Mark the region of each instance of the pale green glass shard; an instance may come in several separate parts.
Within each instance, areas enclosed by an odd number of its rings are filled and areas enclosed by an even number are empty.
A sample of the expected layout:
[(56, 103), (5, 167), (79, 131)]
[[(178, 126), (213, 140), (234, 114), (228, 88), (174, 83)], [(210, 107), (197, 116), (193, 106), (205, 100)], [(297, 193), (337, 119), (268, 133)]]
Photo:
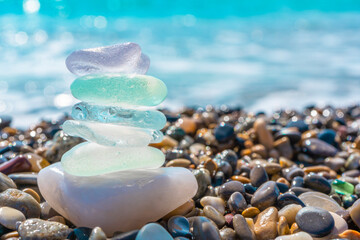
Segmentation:
[(149, 146), (141, 147), (112, 147), (104, 146), (93, 143), (85, 142), (74, 147), (63, 155), (61, 162), (65, 171), (70, 174), (80, 176), (93, 176), (107, 173), (133, 169), (153, 169), (161, 167), (165, 160), (164, 154), (158, 149)]
[(165, 126), (166, 122), (166, 117), (162, 112), (154, 110), (142, 110), (111, 106), (106, 106), (91, 104), (84, 102), (80, 102), (73, 106), (71, 115), (74, 119), (78, 120), (99, 122), (106, 123), (112, 123), (117, 125), (137, 127), (143, 128), (147, 128), (159, 130)]
[(145, 75), (127, 74), (97, 74), (95, 75), (87, 75), (76, 79), (71, 85), (71, 92), (74, 97), (83, 101), (103, 105), (117, 105), (115, 106), (124, 105), (151, 106), (155, 106), (161, 103), (166, 98), (167, 92), (166, 85), (160, 80), (154, 77)]
[(69, 135), (83, 138), (91, 142), (95, 142), (101, 145), (110, 146), (146, 146), (150, 143), (158, 143), (162, 141), (163, 135), (161, 131), (157, 130), (148, 129), (132, 127), (127, 127), (118, 125), (102, 123), (89, 122), (85, 121), (68, 120), (62, 125), (63, 131)]

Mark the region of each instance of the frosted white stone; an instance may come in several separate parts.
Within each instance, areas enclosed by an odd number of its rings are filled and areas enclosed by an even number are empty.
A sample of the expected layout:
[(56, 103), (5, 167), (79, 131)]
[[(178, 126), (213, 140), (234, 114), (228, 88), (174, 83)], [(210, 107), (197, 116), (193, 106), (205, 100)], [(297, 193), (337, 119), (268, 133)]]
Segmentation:
[(128, 73), (145, 74), (149, 68), (150, 60), (146, 55), (141, 53), (141, 49), (139, 45), (135, 43), (123, 43), (110, 46), (101, 47), (86, 49), (75, 51), (68, 56), (66, 60), (66, 65), (69, 71), (79, 76), (90, 74), (110, 72), (121, 73)]
[(190, 171), (184, 168), (171, 167), (167, 168), (134, 170), (122, 171), (95, 176), (87, 177), (79, 177), (67, 174), (63, 169), (60, 163), (55, 163), (41, 170), (38, 176), (38, 185), (42, 195), (50, 205), (54, 209), (77, 226), (84, 226), (92, 228), (97, 226), (101, 227), (108, 236), (112, 234), (116, 231), (129, 231), (135, 229), (139, 229), (148, 222), (156, 221), (171, 211), (183, 204), (194, 196), (198, 188), (196, 179)]
[(86, 121), (68, 120), (62, 125), (63, 131), (69, 135), (83, 138), (91, 142), (95, 142), (101, 145), (110, 146), (115, 146), (119, 147), (124, 146), (146, 146), (150, 143), (158, 143), (162, 141), (163, 135), (161, 131), (149, 129), (123, 126), (113, 124), (92, 122)]
[(67, 173), (79, 176), (89, 176), (125, 170), (134, 169), (157, 168), (162, 166), (165, 160), (165, 156), (159, 149), (147, 146), (143, 147), (110, 147), (96, 144), (96, 143), (85, 142), (77, 145), (63, 155), (61, 161), (62, 165)]
[(348, 230), (348, 225), (346, 221), (341, 217), (337, 214), (332, 212), (329, 212), (332, 216), (334, 220), (335, 224), (334, 227), (329, 235), (326, 236), (321, 238), (312, 238), (315, 240), (327, 240), (332, 238), (336, 238), (336, 236), (337, 236), (343, 232), (347, 230)]
[(274, 239), (277, 240), (313, 240), (313, 238), (308, 233), (304, 232), (299, 232), (291, 235), (287, 235), (279, 236), (278, 237)]

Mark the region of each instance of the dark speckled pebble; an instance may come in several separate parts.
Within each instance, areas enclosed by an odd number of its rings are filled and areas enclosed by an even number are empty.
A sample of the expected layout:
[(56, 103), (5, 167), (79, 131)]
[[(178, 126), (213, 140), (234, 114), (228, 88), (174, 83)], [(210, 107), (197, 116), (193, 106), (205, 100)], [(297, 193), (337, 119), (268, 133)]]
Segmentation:
[(219, 240), (221, 239), (219, 231), (215, 223), (211, 221), (211, 220), (205, 217), (201, 216), (200, 216), (189, 218), (190, 226), (192, 226), (193, 231), (193, 235), (196, 240)]
[(264, 183), (268, 181), (269, 179), (268, 175), (264, 167), (260, 165), (257, 165), (251, 170), (250, 175), (251, 184), (255, 187), (259, 187), (260, 186)]
[(277, 204), (280, 209), (287, 205), (292, 204), (297, 204), (303, 206), (301, 207), (305, 207), (305, 205), (296, 195), (289, 193), (286, 193), (279, 195), (277, 199)]
[(326, 129), (322, 130), (318, 135), (318, 138), (323, 141), (326, 142), (331, 145), (334, 145), (335, 143), (336, 132), (334, 130), (330, 129)]
[(280, 193), (278, 188), (275, 182), (273, 181), (268, 181), (259, 187), (254, 194), (251, 200), (251, 205), (258, 208), (258, 209), (262, 211), (268, 207), (272, 206), (275, 204), (276, 200)]
[(234, 213), (240, 213), (247, 208), (247, 203), (243, 195), (242, 194), (238, 192), (234, 192), (230, 197), (228, 201), (228, 205), (230, 210)]
[(299, 176), (295, 176), (297, 177), (294, 177), (291, 183), (291, 187), (304, 187), (304, 181), (303, 177)]
[(306, 139), (302, 144), (302, 148), (303, 152), (311, 156), (316, 157), (332, 157), (336, 155), (337, 151), (337, 149), (333, 146), (319, 139), (313, 138), (309, 138), (311, 139)]
[(226, 200), (228, 200), (231, 195), (235, 192), (237, 192), (244, 193), (245, 191), (244, 185), (240, 182), (236, 181), (229, 181), (220, 186), (219, 191), (219, 196)]
[(174, 139), (178, 141), (181, 141), (184, 137), (186, 134), (184, 130), (182, 128), (174, 126), (170, 126), (166, 132), (166, 136), (167, 135)]
[(192, 236), (192, 234), (190, 232), (190, 226), (188, 221), (187, 218), (186, 218), (182, 216), (174, 216), (169, 219), (167, 224), (168, 228), (168, 230), (173, 237), (182, 237), (180, 236), (191, 238)]
[(234, 127), (230, 124), (225, 123), (221, 123), (221, 124), (217, 126), (214, 130), (214, 133), (216, 140), (222, 143), (226, 142), (230, 140), (234, 137)]
[(331, 192), (331, 185), (327, 180), (327, 179), (317, 174), (308, 174), (308, 175), (304, 177), (304, 183), (306, 187), (323, 193), (328, 194)]
[(301, 209), (300, 209), (296, 216), (296, 222), (300, 229), (308, 233), (314, 237), (323, 237), (327, 235), (331, 232), (334, 227), (335, 223), (333, 218), (331, 214), (327, 211), (320, 208), (314, 207), (305, 207)]
[(284, 128), (275, 134), (275, 140), (279, 139), (283, 137), (288, 137), (290, 141), (291, 144), (295, 144), (299, 142), (301, 140), (301, 136), (300, 132), (297, 131), (292, 129), (286, 128)]
[(222, 161), (228, 162), (231, 165), (232, 169), (236, 169), (237, 163), (238, 158), (236, 154), (233, 150), (225, 150), (220, 153), (217, 154), (214, 159), (216, 163), (217, 162), (218, 163)]
[(298, 167), (295, 166), (290, 168), (284, 169), (282, 170), (283, 174), (288, 181), (293, 181), (291, 180), (297, 176), (303, 177), (305, 174), (303, 170), (304, 169), (302, 169)]

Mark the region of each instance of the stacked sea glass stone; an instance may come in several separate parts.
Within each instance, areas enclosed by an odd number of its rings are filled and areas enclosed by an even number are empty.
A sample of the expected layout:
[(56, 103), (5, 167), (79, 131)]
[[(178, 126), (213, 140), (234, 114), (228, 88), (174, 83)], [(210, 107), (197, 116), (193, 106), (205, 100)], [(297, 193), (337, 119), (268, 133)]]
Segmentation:
[(150, 221), (155, 221), (193, 197), (197, 190), (196, 180), (191, 172), (183, 168), (160, 168), (165, 160), (164, 154), (158, 149), (147, 145), (160, 142), (163, 136), (160, 130), (166, 123), (166, 117), (159, 111), (142, 108), (156, 106), (164, 100), (167, 94), (167, 89), (165, 84), (157, 78), (145, 75), (149, 67), (150, 61), (148, 57), (141, 52), (141, 48), (136, 43), (126, 43), (112, 46), (81, 50), (73, 52), (66, 60), (66, 65), (71, 72), (80, 76), (71, 84), (71, 92), (74, 97), (82, 101), (73, 106), (72, 113), (73, 120), (66, 121), (63, 125), (64, 132), (72, 136), (81, 137), (88, 141), (76, 146), (64, 154), (60, 163), (54, 164), (40, 172), (38, 182), (41, 193), (53, 208), (78, 226), (94, 227), (99, 225), (109, 235), (120, 228), (124, 231), (135, 229)]

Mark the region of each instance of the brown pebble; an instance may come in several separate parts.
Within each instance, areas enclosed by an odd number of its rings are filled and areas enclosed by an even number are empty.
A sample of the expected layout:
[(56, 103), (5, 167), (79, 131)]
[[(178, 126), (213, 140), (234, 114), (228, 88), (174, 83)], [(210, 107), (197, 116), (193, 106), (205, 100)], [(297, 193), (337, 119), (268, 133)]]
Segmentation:
[(344, 238), (350, 240), (360, 240), (360, 233), (358, 231), (352, 230), (347, 230), (338, 235), (339, 238)]
[(39, 204), (41, 200), (39, 195), (34, 190), (30, 188), (26, 188), (22, 190), (23, 192), (27, 193), (33, 197)]
[(170, 137), (167, 135), (166, 134), (163, 138), (163, 140), (159, 143), (153, 143), (148, 145), (150, 146), (161, 149), (162, 148), (168, 149), (171, 148), (178, 146), (179, 142), (174, 139)]
[(9, 239), (10, 238), (19, 237), (19, 233), (16, 231), (12, 231), (14, 232), (10, 232), (1, 236), (1, 240)]
[(44, 158), (34, 153), (27, 153), (23, 155), (30, 163), (31, 165), (31, 169), (30, 171), (34, 172), (38, 172), (42, 169), (50, 165), (50, 163)]
[(255, 219), (255, 223), (254, 228), (256, 236), (258, 240), (263, 240), (274, 239), (277, 235), (277, 228), (278, 214), (278, 210), (274, 207), (269, 207), (257, 215)]
[(244, 216), (246, 218), (253, 218), (259, 214), (260, 212), (260, 210), (258, 208), (254, 207), (250, 207), (246, 209), (242, 212), (242, 216)]
[(187, 133), (193, 134), (197, 130), (197, 126), (196, 121), (192, 118), (186, 117), (185, 117), (178, 119), (178, 120), (175, 125), (181, 128)]
[(291, 225), (295, 222), (295, 218), (297, 213), (302, 207), (300, 205), (296, 204), (289, 204), (282, 208), (278, 213), (279, 216), (284, 216), (287, 220), (288, 224)]
[(288, 235), (290, 232), (289, 226), (285, 217), (284, 216), (280, 216), (277, 228), (278, 235), (280, 236), (284, 235)]
[(50, 218), (49, 217), (48, 221), (58, 222), (63, 224), (67, 224), (66, 223), (65, 219), (61, 216), (54, 216)]
[(219, 212), (222, 214), (226, 213), (225, 212), (225, 202), (222, 198), (218, 197), (210, 196), (206, 196), (202, 198), (201, 197), (200, 203), (204, 208), (207, 205), (209, 205), (213, 207)]
[(262, 159), (263, 158), (267, 158), (267, 154), (268, 156), (266, 149), (264, 145), (260, 144), (258, 144), (254, 145), (251, 149), (251, 151), (254, 155), (254, 153), (260, 155)]
[(187, 159), (183, 159), (181, 158), (179, 159), (174, 159), (166, 163), (166, 167), (181, 167), (188, 168), (190, 166), (191, 162), (191, 161)]
[(274, 147), (279, 151), (280, 155), (286, 158), (291, 159), (293, 156), (293, 149), (291, 145), (290, 141), (288, 137), (282, 137), (274, 142)]
[(329, 172), (332, 170), (328, 167), (323, 165), (319, 165), (315, 166), (311, 166), (303, 168), (304, 172), (307, 174), (312, 172), (316, 173), (321, 172)]
[(288, 185), (286, 186), (290, 187), (290, 185), (289, 181), (282, 177), (279, 178), (275, 181), (281, 183)]
[(194, 209), (195, 205), (194, 201), (191, 199), (185, 203), (172, 211), (162, 218), (165, 220), (167, 220), (171, 217), (176, 215), (180, 215), (183, 216), (190, 212), (190, 211)]
[(217, 164), (213, 159), (209, 158), (205, 160), (204, 163), (204, 168), (208, 170), (210, 172), (211, 176), (214, 176), (218, 168), (218, 165)]
[(251, 179), (242, 176), (236, 175), (235, 175), (231, 177), (232, 180), (237, 181), (238, 181), (244, 184), (252, 182), (249, 180)]
[(296, 164), (292, 161), (284, 157), (280, 157), (279, 159), (279, 163), (282, 168), (288, 168)]
[(250, 230), (255, 234), (254, 230), (255, 232), (255, 227), (254, 220), (251, 218), (245, 218), (246, 221)]
[(224, 226), (225, 224), (225, 217), (213, 207), (209, 205), (206, 205), (203, 209), (205, 216), (210, 219), (220, 228)]
[(265, 120), (263, 118), (259, 118), (255, 120), (254, 125), (254, 129), (257, 135), (259, 142), (263, 145), (269, 150), (273, 148), (273, 144), (274, 142), (273, 137), (269, 130), (267, 129)]
[(297, 233), (301, 231), (296, 222), (292, 224), (290, 229), (290, 233), (293, 234)]

